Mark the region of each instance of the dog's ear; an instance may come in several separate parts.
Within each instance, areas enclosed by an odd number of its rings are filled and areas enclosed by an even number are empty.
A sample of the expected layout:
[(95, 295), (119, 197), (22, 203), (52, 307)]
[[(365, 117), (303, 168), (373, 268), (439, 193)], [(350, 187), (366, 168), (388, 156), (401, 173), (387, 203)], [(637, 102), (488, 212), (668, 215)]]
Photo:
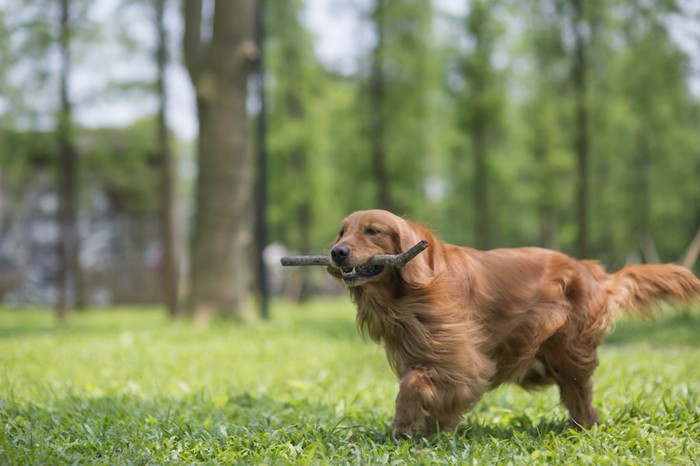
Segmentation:
[(394, 233), (394, 242), (397, 253), (403, 253), (415, 245), (422, 240), (427, 240), (429, 243), (428, 248), (420, 253), (399, 270), (400, 276), (407, 285), (413, 288), (418, 288), (426, 286), (432, 282), (435, 272), (433, 269), (433, 257), (436, 239), (428, 229), (401, 218), (398, 227)]

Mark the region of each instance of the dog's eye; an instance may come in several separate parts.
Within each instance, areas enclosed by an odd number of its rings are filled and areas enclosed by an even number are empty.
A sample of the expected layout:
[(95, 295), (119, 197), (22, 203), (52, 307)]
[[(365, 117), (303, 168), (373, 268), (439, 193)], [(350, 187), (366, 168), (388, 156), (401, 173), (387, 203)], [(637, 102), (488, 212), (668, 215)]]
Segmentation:
[(344, 232), (344, 229), (341, 228), (338, 233), (338, 236), (339, 238), (343, 236)]
[(376, 235), (380, 233), (380, 231), (376, 229), (371, 227), (367, 227), (364, 232), (367, 235), (372, 236)]

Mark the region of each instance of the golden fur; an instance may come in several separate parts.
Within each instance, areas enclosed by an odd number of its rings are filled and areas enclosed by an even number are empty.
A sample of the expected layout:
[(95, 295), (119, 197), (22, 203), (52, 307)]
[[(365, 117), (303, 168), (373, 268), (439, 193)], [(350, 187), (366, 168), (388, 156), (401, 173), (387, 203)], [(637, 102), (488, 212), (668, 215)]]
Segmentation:
[[(577, 426), (590, 426), (597, 421), (597, 411), (592, 405), (592, 375), (598, 363), (596, 349), (602, 338), (611, 328), (616, 311), (623, 310), (650, 316), (655, 302), (671, 300), (689, 302), (700, 297), (700, 281), (687, 269), (673, 265), (632, 265), (610, 275), (596, 262), (576, 260), (559, 252), (538, 248), (479, 250), (442, 243), (426, 228), (383, 210), (356, 211), (345, 219), (332, 249), (330, 274), (342, 281), (345, 270), (348, 290), (357, 307), (357, 322), (360, 330), (385, 348), (389, 363), (400, 381), (393, 427), (394, 435), (430, 435), (438, 431), (452, 431), (463, 413), (471, 408), (486, 391), (506, 382), (513, 382), (529, 389), (556, 383), (560, 389), (561, 399)], [(401, 269), (385, 267), (375, 275), (360, 278), (352, 277), (375, 254), (394, 254), (405, 251), (422, 239), (429, 241), (429, 247)]]

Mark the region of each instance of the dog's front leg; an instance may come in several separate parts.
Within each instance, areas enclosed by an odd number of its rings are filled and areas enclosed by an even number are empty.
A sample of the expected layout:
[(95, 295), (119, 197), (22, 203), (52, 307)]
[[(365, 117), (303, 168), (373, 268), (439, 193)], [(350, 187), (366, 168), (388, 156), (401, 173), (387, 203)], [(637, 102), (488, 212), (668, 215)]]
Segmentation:
[(421, 368), (408, 371), (401, 380), (399, 391), (395, 404), (396, 412), (392, 425), (394, 438), (416, 435), (424, 435), (431, 430), (429, 426), (426, 426), (426, 422), (430, 417), (427, 412), (427, 408), (434, 405), (438, 392), (431, 369)]

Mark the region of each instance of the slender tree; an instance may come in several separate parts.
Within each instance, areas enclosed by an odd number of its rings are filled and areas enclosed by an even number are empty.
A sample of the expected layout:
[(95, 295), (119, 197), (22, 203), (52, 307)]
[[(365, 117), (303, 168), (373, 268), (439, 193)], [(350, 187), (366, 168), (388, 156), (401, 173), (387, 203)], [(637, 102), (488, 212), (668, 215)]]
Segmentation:
[(255, 19), (255, 39), (258, 50), (257, 83), (257, 95), (259, 102), (259, 106), (256, 125), (256, 153), (255, 202), (255, 239), (254, 243), (256, 260), (256, 285), (260, 306), (261, 318), (269, 319), (270, 296), (269, 275), (265, 257), (265, 251), (269, 241), (268, 226), (268, 187), (269, 183), (268, 156), (268, 104), (266, 78), (266, 52), (267, 30), (265, 22), (267, 6), (264, 0), (257, 0)]
[(388, 157), (386, 143), (386, 101), (387, 84), (385, 75), (386, 57), (387, 0), (376, 0), (372, 16), (374, 26), (376, 41), (372, 51), (370, 77), (369, 84), (370, 108), (369, 127), (370, 151), (372, 163), (372, 172), (377, 188), (377, 205), (387, 210), (395, 210), (390, 191), (390, 181), (388, 171)]
[[(276, 236), (291, 248), (305, 255), (314, 252), (313, 233), (318, 207), (320, 170), (319, 138), (317, 109), (322, 86), (321, 70), (313, 55), (313, 46), (310, 33), (304, 29), (301, 19), (304, 1), (290, 0), (283, 2), (268, 2), (267, 19), (268, 28), (269, 62), (273, 77), (270, 81), (270, 152), (271, 164), (275, 169), (271, 171), (272, 217), (271, 221)], [(287, 287), (288, 295), (298, 300), (306, 298), (311, 269), (303, 268), (292, 273), (292, 285)]]
[(588, 45), (590, 30), (590, 26), (586, 16), (584, 0), (571, 0), (571, 6), (573, 10), (572, 21), (572, 27), (574, 39), (574, 53), (572, 61), (572, 78), (575, 106), (574, 137), (574, 147), (577, 172), (575, 187), (575, 197), (577, 224), (577, 230), (576, 251), (579, 257), (587, 257), (589, 250), (589, 154), (590, 150), (588, 88)]
[[(60, 57), (59, 91), (60, 101), (56, 132), (59, 163), (59, 231), (58, 256), (59, 260), (58, 277), (58, 292), (56, 306), (57, 318), (62, 322), (66, 320), (70, 309), (74, 303), (80, 308), (84, 307), (84, 296), (79, 258), (79, 240), (77, 220), (78, 178), (78, 156), (74, 138), (73, 109), (69, 86), (72, 62), (71, 51), (72, 22), (71, 11), (72, 2), (68, 0), (60, 0), (58, 46)], [(76, 294), (71, 298), (71, 292)]]
[(362, 114), (366, 125), (365, 133), (370, 159), (369, 166), (375, 189), (375, 206), (399, 212), (409, 212), (414, 211), (422, 193), (426, 153), (428, 149), (428, 132), (430, 117), (428, 98), (431, 88), (433, 75), (430, 58), (433, 11), (432, 2), (425, 0), (375, 0), (368, 15), (373, 29), (375, 42), (370, 53), (369, 74), (364, 92), (366, 105)]
[(532, 57), (532, 72), (528, 80), (529, 88), (528, 99), (524, 104), (522, 121), (526, 127), (527, 147), (533, 157), (536, 186), (536, 199), (539, 228), (539, 244), (544, 247), (559, 250), (558, 229), (560, 221), (559, 210), (563, 207), (561, 181), (566, 175), (560, 167), (564, 165), (559, 154), (566, 153), (560, 135), (565, 117), (565, 105), (561, 104), (566, 98), (565, 85), (566, 77), (556, 71), (565, 67), (568, 59), (562, 37), (562, 29), (557, 2), (550, 0), (535, 0), (523, 7), (523, 13), (530, 26), (525, 38)]
[(168, 35), (165, 23), (165, 15), (167, 0), (153, 0), (154, 23), (157, 35), (157, 44), (154, 55), (157, 72), (155, 85), (158, 104), (156, 135), (160, 166), (160, 181), (159, 185), (160, 203), (160, 232), (162, 252), (161, 277), (163, 290), (163, 301), (171, 317), (176, 317), (178, 313), (178, 291), (179, 267), (175, 244), (176, 240), (174, 169), (174, 159), (171, 147), (167, 121), (166, 117), (168, 101), (166, 87), (166, 83), (168, 59), (167, 47), (168, 43)]
[(463, 74), (466, 85), (461, 101), (463, 107), (460, 112), (460, 123), (470, 142), (471, 154), (473, 161), (472, 192), (476, 246), (483, 249), (490, 248), (491, 242), (493, 217), (490, 187), (492, 179), (491, 168), (492, 164), (489, 160), (495, 135), (499, 125), (501, 105), (497, 74), (493, 67), (493, 58), (499, 33), (499, 27), (495, 19), (493, 11), (497, 4), (479, 0), (471, 3), (471, 9), (467, 16), (465, 25), (467, 38), (471, 43), (472, 50), (464, 64)]
[[(694, 118), (687, 105), (693, 100), (687, 93), (686, 58), (677, 48), (670, 36), (669, 27), (665, 23), (669, 16), (679, 13), (678, 4), (657, 0), (648, 2), (633, 2), (626, 6), (625, 13), (619, 20), (623, 46), (616, 60), (617, 72), (614, 76), (619, 98), (630, 111), (626, 123), (630, 136), (626, 151), (630, 166), (626, 172), (628, 180), (626, 186), (629, 194), (626, 215), (632, 236), (636, 237), (644, 260), (653, 263), (663, 260), (654, 238), (660, 212), (670, 207), (667, 201), (662, 209), (654, 208), (659, 205), (656, 200), (664, 189), (678, 194), (688, 190), (679, 171), (693, 172), (693, 154), (686, 149), (684, 132)], [(695, 216), (691, 209), (686, 215), (691, 219)], [(682, 239), (675, 239), (679, 251)], [(664, 178), (674, 180), (670, 183), (664, 182)], [(633, 74), (635, 79), (626, 79)], [(658, 176), (666, 172), (668, 176)]]
[[(202, 0), (184, 0), (184, 50), (185, 62), (196, 92), (199, 132), (197, 151), (198, 171), (196, 183), (195, 220), (191, 259), (191, 292), (189, 305), (198, 325), (206, 325), (213, 316), (223, 313), (232, 316), (240, 316), (244, 306), (248, 264), (246, 243), (250, 237), (250, 215), (249, 205), (252, 198), (252, 162), (248, 144), (248, 129), (246, 107), (249, 74), (254, 68), (257, 53), (254, 40), (254, 0), (216, 0), (212, 18), (203, 18)], [(211, 37), (207, 39), (203, 22), (211, 19)]]

